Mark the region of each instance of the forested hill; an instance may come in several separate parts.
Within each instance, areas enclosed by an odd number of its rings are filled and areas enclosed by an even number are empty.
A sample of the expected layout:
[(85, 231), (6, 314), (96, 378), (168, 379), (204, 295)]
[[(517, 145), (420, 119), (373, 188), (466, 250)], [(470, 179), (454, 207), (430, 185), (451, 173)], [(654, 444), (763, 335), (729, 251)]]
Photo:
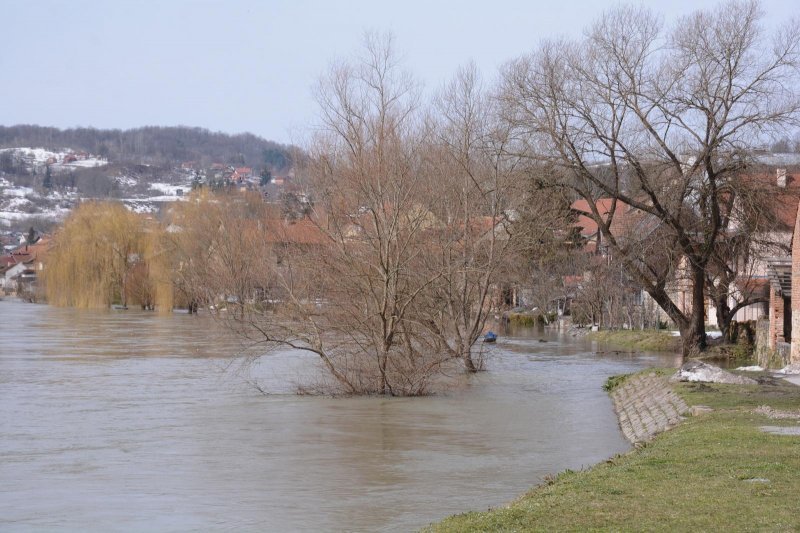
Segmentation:
[(174, 165), (190, 161), (202, 166), (218, 163), (259, 168), (267, 166), (277, 172), (286, 171), (291, 167), (296, 148), (270, 141), (249, 133), (231, 135), (194, 127), (163, 127), (151, 126), (127, 130), (107, 130), (88, 128), (62, 129), (32, 125), (16, 125), (12, 126), (0, 126), (0, 148), (29, 147), (39, 147), (54, 150), (66, 147), (99, 155), (111, 161), (166, 165)]

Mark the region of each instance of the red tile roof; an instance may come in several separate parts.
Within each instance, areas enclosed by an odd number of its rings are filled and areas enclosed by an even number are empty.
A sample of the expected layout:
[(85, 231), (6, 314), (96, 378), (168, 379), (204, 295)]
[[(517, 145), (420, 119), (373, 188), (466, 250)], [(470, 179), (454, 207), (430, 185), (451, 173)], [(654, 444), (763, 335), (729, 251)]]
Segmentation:
[[(588, 201), (583, 198), (572, 203), (571, 209), (579, 214), (576, 224), (580, 228), (582, 236), (588, 238), (594, 236), (598, 231), (598, 226), (595, 220), (589, 216), (579, 213), (592, 213)], [(604, 221), (607, 221), (613, 204), (613, 199), (609, 198), (600, 198), (596, 202), (597, 209)], [(627, 205), (620, 201), (617, 201), (614, 216), (614, 220), (621, 218)]]
[(275, 220), (268, 223), (267, 236), (267, 241), (274, 243), (291, 244), (314, 245), (322, 245), (330, 243), (328, 236), (320, 229), (318, 225), (308, 218), (304, 218), (296, 221), (291, 221)]

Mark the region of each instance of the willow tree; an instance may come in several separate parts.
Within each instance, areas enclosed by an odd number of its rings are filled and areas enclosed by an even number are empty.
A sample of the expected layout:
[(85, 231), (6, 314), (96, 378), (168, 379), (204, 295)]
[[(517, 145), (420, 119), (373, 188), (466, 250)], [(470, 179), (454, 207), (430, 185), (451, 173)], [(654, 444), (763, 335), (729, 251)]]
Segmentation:
[(128, 301), (140, 305), (143, 309), (156, 310), (162, 313), (169, 313), (174, 308), (174, 250), (168, 237), (160, 225), (153, 223), (148, 225), (141, 242), (142, 255), (135, 262), (125, 280), (124, 291)]
[[(147, 242), (154, 237), (148, 233), (158, 232), (157, 227), (149, 228), (145, 218), (115, 202), (83, 202), (74, 210), (54, 236), (52, 250), (48, 257), (43, 279), (48, 300), (52, 305), (101, 308), (114, 303), (125, 305), (132, 303), (142, 303), (138, 298), (131, 299), (132, 291), (139, 298), (148, 290), (142, 285), (151, 283), (148, 275), (136, 271), (146, 265)], [(158, 290), (167, 291), (172, 289), (160, 285)]]

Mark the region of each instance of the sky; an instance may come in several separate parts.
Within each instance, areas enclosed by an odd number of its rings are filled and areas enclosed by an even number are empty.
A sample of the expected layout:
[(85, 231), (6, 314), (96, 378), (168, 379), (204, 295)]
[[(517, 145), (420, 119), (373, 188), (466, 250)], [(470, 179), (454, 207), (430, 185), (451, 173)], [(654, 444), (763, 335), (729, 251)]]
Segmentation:
[[(492, 80), (503, 63), (533, 49), (540, 39), (575, 36), (615, 2), (582, 0), (546, 1), (462, 1), (411, 0), (384, 2), (377, 0), (328, 1), (238, 0), (100, 0), (1, 0), (0, 9), (0, 125), (33, 124), (61, 127), (129, 128), (148, 125), (189, 125), (230, 133), (250, 132), (278, 142), (303, 144), (318, 115), (311, 90), (332, 61), (357, 55), (366, 31), (392, 32), (404, 64), (430, 92), (444, 84), (460, 66), (473, 61), (486, 79)], [(667, 22), (698, 8), (713, 8), (718, 2), (707, 0), (666, 0), (642, 3), (662, 15)], [(775, 26), (783, 20), (800, 15), (798, 0), (763, 0), (767, 26)]]

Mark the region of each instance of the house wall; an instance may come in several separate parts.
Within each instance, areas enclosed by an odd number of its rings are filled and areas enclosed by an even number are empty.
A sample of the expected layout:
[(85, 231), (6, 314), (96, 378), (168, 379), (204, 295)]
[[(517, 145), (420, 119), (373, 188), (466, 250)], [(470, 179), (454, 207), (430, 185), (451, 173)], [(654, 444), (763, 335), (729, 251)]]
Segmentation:
[[(757, 320), (763, 317), (769, 316), (769, 308), (768, 304), (756, 303), (745, 307), (739, 310), (734, 316), (733, 320), (740, 322)], [(735, 299), (731, 299), (730, 305), (732, 306), (736, 304)]]
[(770, 286), (769, 326), (768, 346), (770, 350), (777, 350), (777, 342), (784, 342), (784, 333), (783, 329), (784, 319), (784, 298), (776, 291), (774, 287)]
[(4, 274), (2, 278), (0, 278), (0, 283), (2, 283), (2, 287), (7, 290), (16, 290), (16, 281), (12, 279), (18, 275), (22, 273), (27, 267), (22, 263), (18, 263), (7, 270)]
[(790, 360), (793, 363), (800, 363), (800, 218), (796, 218), (794, 234), (792, 241), (792, 246), (791, 303), (792, 318), (791, 319), (792, 328), (791, 337)]

